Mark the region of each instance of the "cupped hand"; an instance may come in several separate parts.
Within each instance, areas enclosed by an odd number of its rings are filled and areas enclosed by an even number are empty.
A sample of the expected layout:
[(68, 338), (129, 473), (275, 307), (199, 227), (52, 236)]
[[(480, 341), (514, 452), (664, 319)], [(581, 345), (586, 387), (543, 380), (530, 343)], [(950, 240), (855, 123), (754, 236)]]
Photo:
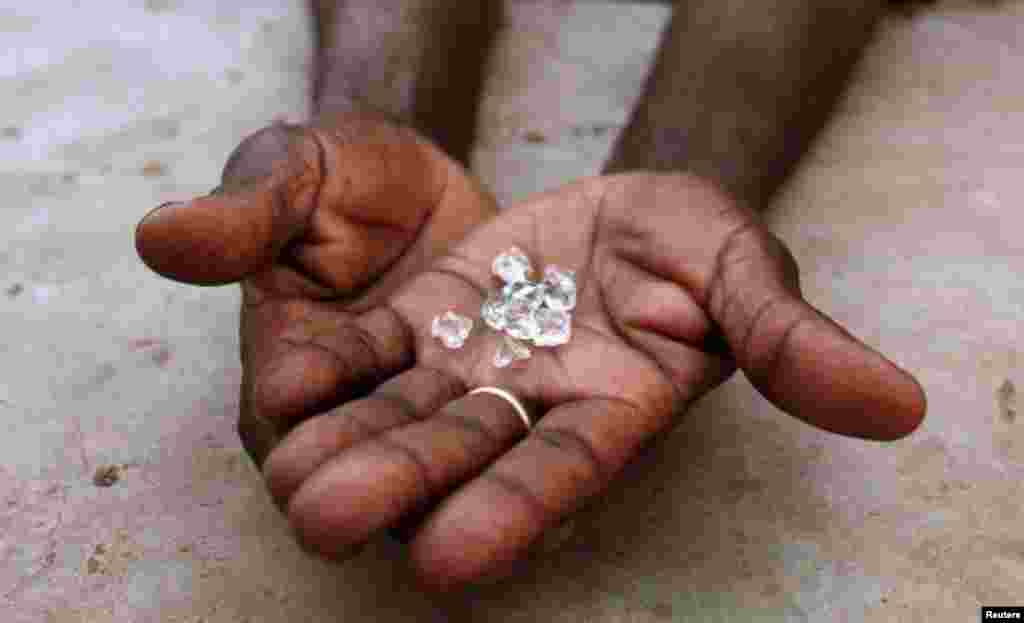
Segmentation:
[[(301, 544), (327, 558), (343, 558), (379, 531), (417, 516), (422, 518), (409, 544), (412, 563), (426, 586), (440, 589), (504, 573), (542, 534), (603, 489), (648, 440), (671, 427), (688, 405), (740, 368), (765, 397), (786, 412), (817, 427), (840, 434), (878, 440), (894, 440), (914, 430), (925, 415), (925, 396), (914, 378), (852, 336), (801, 298), (795, 259), (752, 211), (737, 206), (707, 184), (688, 176), (638, 173), (586, 179), (511, 208), (473, 231), (449, 253), (337, 331), (317, 336), (313, 342), (336, 354), (348, 377), (388, 378), (369, 395), (346, 403), (296, 426), (269, 457), (263, 468), (271, 492), (286, 511)], [(481, 303), (499, 284), (489, 271), (494, 256), (515, 245), (527, 253), (536, 268), (552, 264), (576, 271), (578, 291), (571, 342), (552, 348), (535, 348), (531, 358), (496, 369), (491, 361), (501, 338), (479, 321)], [(430, 334), (432, 318), (450, 309), (478, 320), (462, 349), (450, 350)], [(529, 432), (508, 403), (492, 394), (466, 392), (481, 385), (507, 388), (527, 404), (537, 424)]]
[(495, 200), (452, 159), (413, 131), (372, 115), (347, 114), (322, 117), (302, 125), (274, 124), (246, 138), (227, 160), (220, 187), (208, 196), (162, 207), (145, 216), (136, 229), (136, 249), (146, 265), (167, 278), (199, 286), (241, 282), (243, 297), (240, 337), (243, 373), (239, 430), (244, 446), (257, 464), (296, 422), (337, 405), (384, 379), (375, 374), (385, 368), (358, 358), (360, 353), (367, 355), (376, 315), (359, 315), (464, 237), (467, 231), (496, 213)]

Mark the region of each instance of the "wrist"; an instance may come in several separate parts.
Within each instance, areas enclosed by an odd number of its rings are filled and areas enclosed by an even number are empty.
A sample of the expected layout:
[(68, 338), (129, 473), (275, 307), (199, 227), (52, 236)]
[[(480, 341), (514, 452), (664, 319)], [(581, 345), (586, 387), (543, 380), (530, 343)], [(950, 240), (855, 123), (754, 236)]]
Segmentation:
[(342, 3), (312, 0), (311, 5), (316, 37), (312, 87), (312, 107), (315, 115), (354, 112), (367, 112), (388, 118), (413, 129), (432, 140), (451, 156), (465, 164), (473, 141), (478, 101), (483, 81), (484, 60), (497, 26), (497, 16), (490, 8), (491, 2), (461, 3), (457, 0), (409, 0), (399, 3), (381, 3), (376, 0), (348, 0)]
[[(707, 0), (677, 4), (630, 120), (617, 139), (603, 172), (610, 173), (632, 170), (689, 171), (718, 184), (747, 205), (767, 207), (830, 117), (883, 11), (879, 0), (817, 3), (804, 0), (782, 0), (764, 5), (752, 4), (737, 12), (730, 4)], [(721, 24), (721, 28), (707, 29), (706, 23)]]
[(315, 61), (311, 92), (312, 108), (315, 116), (328, 116), (340, 114), (363, 113), (381, 116), (400, 124), (415, 127), (415, 120), (412, 113), (414, 107), (393, 83), (389, 93), (384, 93), (380, 85), (375, 85), (370, 77), (376, 73), (370, 69), (355, 71), (350, 60), (343, 59), (338, 52), (331, 50), (319, 50)]

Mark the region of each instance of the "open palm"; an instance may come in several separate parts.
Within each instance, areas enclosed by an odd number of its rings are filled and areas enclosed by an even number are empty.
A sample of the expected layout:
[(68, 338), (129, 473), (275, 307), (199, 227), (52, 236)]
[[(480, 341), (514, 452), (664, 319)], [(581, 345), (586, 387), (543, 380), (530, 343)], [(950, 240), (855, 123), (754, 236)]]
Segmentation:
[[(488, 574), (519, 558), (541, 534), (603, 488), (650, 438), (670, 427), (688, 405), (741, 368), (768, 399), (787, 412), (825, 430), (872, 439), (895, 439), (912, 431), (924, 416), (924, 394), (912, 377), (857, 340), (801, 299), (794, 259), (752, 212), (734, 205), (708, 185), (684, 175), (629, 174), (583, 180), (513, 207), (472, 231), (465, 240), (386, 297), (310, 340), (308, 344), (331, 354), (345, 379), (386, 379), (369, 394), (302, 422), (273, 450), (263, 467), (269, 488), (286, 510), (302, 544), (323, 555), (337, 558), (408, 515), (425, 514), (411, 542), (412, 561), (426, 584), (444, 588)], [(554, 264), (576, 271), (579, 290), (571, 342), (557, 347), (534, 349), (532, 358), (498, 369), (491, 363), (500, 338), (479, 321), (462, 350), (449, 350), (430, 334), (432, 317), (450, 309), (475, 319), (487, 294), (499, 285), (489, 271), (493, 257), (513, 245), (527, 252), (535, 266)], [(485, 384), (510, 390), (530, 407), (536, 426), (528, 433), (510, 405), (493, 395), (466, 393)]]

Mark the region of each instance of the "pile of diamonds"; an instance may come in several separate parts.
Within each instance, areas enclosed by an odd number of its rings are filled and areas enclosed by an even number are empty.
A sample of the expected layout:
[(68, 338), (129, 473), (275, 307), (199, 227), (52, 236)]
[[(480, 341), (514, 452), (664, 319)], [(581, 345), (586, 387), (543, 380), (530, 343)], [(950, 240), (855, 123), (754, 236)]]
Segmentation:
[[(541, 282), (529, 281), (533, 270), (527, 257), (520, 249), (513, 247), (496, 257), (492, 265), (492, 272), (504, 282), (504, 286), (497, 292), (490, 295), (481, 308), (482, 318), (489, 327), (504, 334), (493, 361), (496, 367), (506, 367), (515, 361), (529, 358), (531, 354), (527, 341), (538, 347), (557, 346), (568, 342), (571, 335), (571, 311), (576, 305), (575, 273), (552, 265), (546, 266)], [(440, 339), (449, 348), (460, 349), (472, 328), (472, 320), (450, 311), (433, 319), (432, 335)]]

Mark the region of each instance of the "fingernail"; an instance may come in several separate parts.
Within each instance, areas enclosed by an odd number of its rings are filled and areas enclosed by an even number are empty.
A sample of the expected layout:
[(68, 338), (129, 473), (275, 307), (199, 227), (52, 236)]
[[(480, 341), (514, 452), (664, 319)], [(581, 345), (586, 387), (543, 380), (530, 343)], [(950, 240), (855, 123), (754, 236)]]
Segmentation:
[(140, 222), (139, 227), (157, 222), (168, 215), (173, 211), (175, 206), (185, 205), (181, 202), (170, 201), (159, 205), (144, 216)]

